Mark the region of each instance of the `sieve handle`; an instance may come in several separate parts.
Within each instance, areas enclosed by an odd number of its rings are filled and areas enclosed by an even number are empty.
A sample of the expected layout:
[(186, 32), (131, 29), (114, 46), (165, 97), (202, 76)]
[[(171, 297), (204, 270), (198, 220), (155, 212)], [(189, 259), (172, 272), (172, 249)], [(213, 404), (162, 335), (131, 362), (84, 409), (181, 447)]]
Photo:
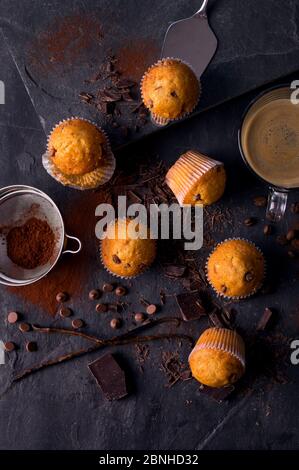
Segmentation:
[(71, 254), (75, 254), (80, 252), (82, 247), (82, 243), (81, 242), (77, 237), (71, 236), (67, 234), (65, 234), (66, 242), (66, 246), (68, 241), (69, 240), (73, 240), (78, 244), (78, 248), (75, 250), (71, 250), (67, 249), (62, 252), (62, 254), (70, 253)]

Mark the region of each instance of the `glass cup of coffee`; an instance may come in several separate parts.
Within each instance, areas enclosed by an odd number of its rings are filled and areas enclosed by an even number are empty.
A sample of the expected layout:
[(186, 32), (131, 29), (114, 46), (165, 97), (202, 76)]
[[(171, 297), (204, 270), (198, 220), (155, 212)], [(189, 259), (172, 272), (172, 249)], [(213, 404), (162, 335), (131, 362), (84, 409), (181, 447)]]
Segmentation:
[(299, 105), (290, 99), (294, 90), (285, 85), (273, 88), (261, 94), (249, 105), (244, 114), (238, 136), (240, 151), (244, 161), (251, 170), (270, 186), (267, 210), (267, 218), (274, 222), (281, 220), (284, 214), (287, 205), (288, 191), (299, 188)]

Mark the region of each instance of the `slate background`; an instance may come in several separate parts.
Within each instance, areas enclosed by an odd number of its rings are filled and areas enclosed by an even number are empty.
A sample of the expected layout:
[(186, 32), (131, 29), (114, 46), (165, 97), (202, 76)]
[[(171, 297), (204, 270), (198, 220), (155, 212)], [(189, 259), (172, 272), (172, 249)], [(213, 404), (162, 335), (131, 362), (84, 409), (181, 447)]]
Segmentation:
[[(201, 394), (195, 381), (179, 383), (170, 389), (165, 388), (166, 379), (159, 367), (162, 349), (169, 350), (176, 347), (168, 344), (151, 345), (149, 359), (146, 363), (144, 373), (140, 374), (133, 346), (114, 350), (130, 371), (132, 390), (129, 397), (119, 402), (111, 403), (105, 401), (87, 370), (87, 362), (96, 358), (98, 353), (42, 372), (15, 385), (11, 385), (12, 373), (42, 357), (64, 351), (75, 343), (55, 336), (38, 340), (41, 349), (33, 356), (24, 352), (24, 339), (20, 333), (5, 322), (6, 314), (11, 309), (21, 310), (28, 321), (46, 324), (64, 322), (50, 317), (47, 312), (26, 300), (20, 295), (1, 287), (0, 338), (15, 340), (22, 349), (8, 356), (6, 365), (0, 367), (0, 449), (299, 449), (297, 394), (299, 380), (297, 367), (286, 365), (289, 382), (284, 385), (273, 385), (270, 380), (263, 379), (252, 385), (250, 393), (238, 393), (227, 402), (220, 404)], [(133, 166), (146, 155), (157, 154), (169, 165), (188, 148), (196, 148), (225, 162), (229, 177), (227, 191), (219, 206), (231, 208), (234, 220), (233, 229), (224, 233), (214, 233), (214, 238), (219, 241), (228, 236), (244, 236), (253, 240), (265, 251), (277, 288), (273, 294), (259, 295), (235, 306), (238, 310), (237, 327), (252, 334), (264, 308), (269, 306), (277, 309), (279, 319), (273, 333), (291, 339), (299, 336), (298, 309), (298, 260), (289, 260), (285, 255), (286, 249), (275, 244), (275, 235), (265, 239), (262, 232), (264, 211), (253, 206), (252, 197), (266, 193), (266, 187), (247, 171), (239, 155), (237, 143), (237, 132), (243, 110), (257, 92), (252, 92), (168, 129), (117, 153), (118, 165), (126, 165), (129, 160)], [(65, 217), (67, 229), (73, 225), (67, 210), (70, 204), (77, 204), (81, 195), (72, 190), (61, 187), (44, 172), (40, 158), (45, 145), (45, 134), (6, 43), (2, 41), (0, 51), (0, 79), (6, 83), (6, 105), (0, 107), (0, 186), (19, 183), (30, 184), (45, 190), (57, 202)], [(243, 7), (262, 22), (261, 36), (250, 33), (261, 50), (250, 58), (250, 74), (246, 73), (246, 67), (240, 70), (241, 79), (259, 80), (262, 71), (270, 70), (266, 80), (271, 81), (271, 64), (279, 63), (279, 74), (285, 75), (287, 68), (296, 70), (297, 62), (285, 51), (292, 49), (288, 41), (293, 41), (298, 49), (295, 17), (281, 15), (279, 23), (284, 32), (283, 36), (277, 31), (276, 43), (261, 67), (259, 60), (268, 44), (267, 33), (271, 20), (276, 21), (278, 17), (272, 17), (270, 6), (281, 2), (242, 1)], [(82, 262), (88, 264), (88, 278), (71, 300), (76, 316), (85, 319), (88, 331), (104, 335), (111, 334), (108, 325), (111, 315), (99, 319), (87, 297), (90, 289), (109, 279), (100, 265), (94, 244), (89, 242), (91, 235), (87, 233), (84, 240), (85, 246), (84, 256), (78, 258), (78, 270)], [(128, 297), (133, 306), (124, 316), (125, 328), (132, 325), (132, 312), (138, 308), (139, 295), (158, 303), (160, 287), (170, 294), (182, 291), (181, 285), (165, 279), (157, 262), (152, 270), (133, 283)], [(182, 326), (182, 331), (189, 332), (196, 338), (207, 325), (206, 319)], [(276, 234), (285, 232), (288, 226), (297, 220), (288, 210), (286, 217), (276, 230)], [(244, 31), (236, 18), (231, 38), (239, 43)], [(249, 230), (242, 225), (245, 216), (259, 216), (259, 223)], [(169, 315), (177, 314), (174, 301), (170, 296), (162, 313)], [(9, 2), (11, 9), (18, 8), (21, 16), (23, 2)], [(285, 2), (294, 12), (298, 10), (298, 1)], [(298, 191), (290, 194), (290, 203), (298, 198)], [(185, 361), (189, 352), (187, 347), (180, 353)], [(56, 111), (49, 106), (48, 111), (50, 118)], [(6, 12), (1, 6), (1, 24)], [(50, 12), (52, 2), (46, 2)], [(291, 77), (299, 79), (299, 72)]]

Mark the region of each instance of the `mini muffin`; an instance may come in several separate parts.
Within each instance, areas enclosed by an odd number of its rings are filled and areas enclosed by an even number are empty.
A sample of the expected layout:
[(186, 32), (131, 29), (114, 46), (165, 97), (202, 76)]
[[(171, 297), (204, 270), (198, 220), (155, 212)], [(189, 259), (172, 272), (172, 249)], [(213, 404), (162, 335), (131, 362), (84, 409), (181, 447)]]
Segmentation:
[(226, 173), (223, 164), (196, 151), (191, 150), (183, 154), (169, 170), (166, 176), (166, 183), (173, 192), (181, 206), (187, 204), (195, 205), (200, 204), (205, 205), (209, 205), (220, 199), (224, 192), (226, 181)]
[(130, 233), (129, 223), (133, 221), (129, 219), (118, 219), (113, 223), (108, 225), (105, 238), (101, 242), (101, 259), (106, 269), (111, 273), (120, 277), (134, 277), (142, 273), (151, 265), (155, 258), (156, 254), (156, 241), (150, 238), (150, 231), (145, 227), (137, 227), (138, 231), (144, 230), (146, 238), (134, 238)]
[(76, 118), (72, 118), (61, 122), (53, 129), (48, 139), (47, 152), (43, 157), (43, 164), (48, 173), (63, 184), (81, 189), (95, 188), (100, 185), (108, 181), (111, 177), (115, 168), (115, 160), (105, 133), (96, 126), (87, 120)]
[(189, 363), (193, 377), (201, 383), (210, 387), (218, 388), (235, 383), (245, 373), (245, 347), (242, 338), (234, 331), (228, 329), (218, 328), (209, 328), (201, 335), (196, 344), (189, 357)]
[(223, 242), (217, 246), (208, 259), (206, 267), (208, 280), (211, 285), (218, 295), (224, 296), (230, 298), (245, 298), (255, 293), (261, 286), (264, 278), (265, 270), (265, 261), (262, 252), (251, 242), (241, 239), (231, 239)]
[(200, 91), (200, 84), (194, 72), (185, 64), (179, 60), (171, 59), (164, 59), (152, 66), (145, 74), (142, 80), (141, 87), (141, 91), (144, 103), (154, 117), (168, 120), (177, 119), (191, 112), (195, 107), (199, 99)]

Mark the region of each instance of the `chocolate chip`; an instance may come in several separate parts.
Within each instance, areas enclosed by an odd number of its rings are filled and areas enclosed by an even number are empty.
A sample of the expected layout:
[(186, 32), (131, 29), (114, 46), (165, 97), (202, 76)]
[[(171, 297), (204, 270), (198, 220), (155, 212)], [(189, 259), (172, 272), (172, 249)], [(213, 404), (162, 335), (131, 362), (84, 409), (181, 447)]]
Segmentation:
[(248, 217), (250, 218), (246, 218), (244, 221), (244, 225), (249, 227), (255, 225), (257, 223), (257, 219), (253, 217)]
[(269, 224), (265, 225), (263, 231), (264, 235), (268, 236), (269, 235), (271, 234), (272, 230), (272, 229), (271, 225), (267, 225)]
[(59, 311), (59, 315), (64, 318), (70, 317), (73, 313), (71, 309), (66, 307), (61, 307)]
[(83, 320), (79, 319), (74, 319), (72, 322), (72, 327), (75, 329), (79, 329), (83, 327), (84, 325), (84, 324)]
[(109, 283), (104, 283), (102, 289), (105, 292), (111, 292), (115, 289), (114, 288), (113, 284)]
[(11, 352), (16, 349), (16, 347), (15, 343), (14, 343), (10, 341), (9, 342), (5, 342), (4, 344), (4, 348), (6, 352)]
[(289, 241), (291, 241), (296, 237), (296, 233), (295, 230), (289, 230), (286, 235), (286, 239)]
[(37, 349), (37, 343), (33, 341), (31, 341), (26, 343), (26, 348), (27, 352), (33, 352), (37, 351), (38, 347)]
[(126, 288), (122, 286), (118, 286), (115, 291), (115, 294), (118, 296), (123, 296), (127, 294), (127, 292)]
[(113, 318), (110, 322), (110, 325), (112, 329), (116, 329), (120, 328), (121, 324), (121, 320), (117, 318)]
[(121, 262), (120, 258), (116, 255), (114, 254), (112, 257), (113, 262), (116, 264), (121, 264)]
[(65, 302), (69, 299), (69, 295), (65, 292), (59, 292), (56, 296), (56, 301), (59, 302)]
[(95, 300), (100, 298), (101, 294), (101, 293), (98, 289), (94, 289), (89, 292), (89, 299), (91, 300)]
[(246, 272), (244, 277), (246, 282), (249, 282), (253, 281), (254, 277), (253, 273), (249, 271), (247, 273)]
[(276, 239), (277, 243), (281, 245), (282, 246), (286, 245), (288, 242), (288, 241), (285, 235), (279, 235)]
[(146, 307), (146, 312), (150, 315), (152, 315), (156, 313), (157, 311), (157, 306), (153, 304), (151, 304)]
[(171, 93), (170, 92), (171, 96), (177, 98), (178, 96), (175, 90), (174, 89)]
[(265, 207), (267, 203), (267, 201), (266, 197), (262, 196), (259, 196), (255, 197), (253, 201), (255, 206), (260, 207)]
[(29, 332), (31, 330), (31, 326), (27, 323), (20, 323), (19, 328), (20, 331), (24, 333)]
[(108, 305), (103, 303), (98, 303), (95, 308), (98, 313), (104, 313), (108, 311)]
[(135, 321), (139, 323), (143, 322), (145, 320), (145, 316), (144, 313), (140, 312), (139, 312), (135, 314), (134, 317)]
[(19, 314), (17, 312), (13, 311), (11, 313), (10, 311), (7, 317), (7, 319), (8, 323), (13, 324), (15, 324), (19, 319)]

